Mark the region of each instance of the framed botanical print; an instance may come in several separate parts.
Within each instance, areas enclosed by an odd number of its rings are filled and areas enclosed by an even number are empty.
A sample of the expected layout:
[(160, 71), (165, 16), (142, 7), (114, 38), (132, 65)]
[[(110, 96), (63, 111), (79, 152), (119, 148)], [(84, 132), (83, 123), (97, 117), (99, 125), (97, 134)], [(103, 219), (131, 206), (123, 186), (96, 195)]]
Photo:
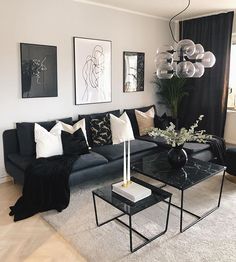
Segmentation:
[(107, 40), (92, 39), (79, 37), (74, 37), (74, 65), (75, 87), (75, 104), (77, 105), (97, 103), (104, 103), (111, 102), (112, 98), (111, 83), (111, 72), (112, 68), (111, 63), (111, 51), (112, 45), (111, 41)]
[(21, 63), (21, 74), (22, 94), (22, 98), (50, 97), (58, 97), (57, 82), (57, 46), (40, 45), (36, 44), (20, 43)]
[(144, 72), (145, 54), (140, 52), (123, 52), (123, 92), (131, 92), (144, 91)]

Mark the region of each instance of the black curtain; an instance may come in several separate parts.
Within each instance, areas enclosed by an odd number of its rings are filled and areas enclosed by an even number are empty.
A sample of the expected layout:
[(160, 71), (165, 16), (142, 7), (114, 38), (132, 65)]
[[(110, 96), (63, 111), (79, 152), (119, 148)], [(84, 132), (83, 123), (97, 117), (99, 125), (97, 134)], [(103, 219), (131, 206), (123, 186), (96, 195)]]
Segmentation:
[(180, 22), (180, 39), (190, 39), (196, 43), (202, 44), (205, 50), (213, 52), (216, 58), (216, 62), (213, 68), (209, 68), (205, 69), (205, 74), (200, 78), (192, 79), (188, 79), (187, 88), (190, 92), (189, 96), (185, 97), (180, 109), (179, 120), (181, 126), (189, 127), (202, 113), (205, 116), (200, 126), (201, 128), (206, 130), (207, 133), (223, 137), (227, 106), (228, 89), (231, 43), (232, 27), (234, 12), (224, 13)]

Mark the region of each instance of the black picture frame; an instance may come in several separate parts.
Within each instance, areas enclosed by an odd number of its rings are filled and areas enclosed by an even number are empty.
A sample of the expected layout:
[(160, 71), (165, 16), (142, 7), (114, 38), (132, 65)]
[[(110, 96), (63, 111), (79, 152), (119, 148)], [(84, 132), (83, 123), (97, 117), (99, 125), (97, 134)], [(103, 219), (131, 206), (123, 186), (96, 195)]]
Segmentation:
[[(75, 105), (99, 104), (102, 103), (112, 103), (112, 41), (110, 40), (91, 38), (73, 36), (74, 62), (74, 76), (75, 98)], [(91, 70), (93, 74), (91, 75), (89, 71), (84, 74), (90, 79), (85, 79), (83, 72), (86, 64), (90, 62), (91, 60), (91, 65), (87, 68), (92, 68)], [(99, 89), (104, 93), (104, 97), (94, 98), (92, 94), (94, 90), (97, 94)], [(103, 84), (99, 84), (99, 80), (96, 75), (96, 72), (99, 76), (103, 75)], [(86, 91), (87, 88), (89, 94), (88, 99), (83, 99), (84, 94)], [(105, 69), (104, 72), (99, 72), (100, 64), (102, 60), (103, 62), (102, 68)], [(100, 58), (100, 54), (104, 55), (104, 60)], [(96, 47), (100, 47), (97, 51)], [(97, 86), (93, 85), (93, 84), (97, 83)]]
[(22, 98), (33, 98), (54, 97), (58, 97), (57, 69), (57, 47), (55, 46), (37, 44), (25, 43), (20, 43), (21, 69), (21, 78), (22, 94)]
[(123, 53), (123, 92), (137, 92), (144, 91), (145, 63), (145, 53), (141, 52), (137, 52), (125, 51)]

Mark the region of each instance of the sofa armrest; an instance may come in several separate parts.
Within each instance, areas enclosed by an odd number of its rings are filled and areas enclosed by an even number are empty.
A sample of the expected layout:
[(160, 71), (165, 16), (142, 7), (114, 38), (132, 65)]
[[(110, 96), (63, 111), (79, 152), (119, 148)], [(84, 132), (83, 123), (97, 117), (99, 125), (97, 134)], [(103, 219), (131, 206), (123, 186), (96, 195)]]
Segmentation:
[(5, 165), (6, 167), (6, 163), (8, 155), (14, 153), (19, 153), (19, 146), (18, 142), (17, 133), (16, 129), (11, 129), (9, 130), (5, 130), (3, 133), (3, 143), (4, 159)]

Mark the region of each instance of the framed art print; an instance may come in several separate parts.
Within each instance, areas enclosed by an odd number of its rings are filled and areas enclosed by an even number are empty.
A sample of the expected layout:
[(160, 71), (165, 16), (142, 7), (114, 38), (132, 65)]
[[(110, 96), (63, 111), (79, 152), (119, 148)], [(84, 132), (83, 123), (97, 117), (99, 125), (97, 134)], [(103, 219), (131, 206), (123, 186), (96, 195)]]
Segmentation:
[(57, 84), (57, 47), (55, 46), (42, 45), (34, 44), (20, 43), (21, 61), (21, 72), (22, 94), (22, 98), (50, 97), (58, 97)]
[(74, 37), (74, 59), (75, 81), (75, 105), (98, 103), (102, 103), (111, 102), (112, 98), (111, 83), (111, 47), (112, 43), (108, 40), (88, 39), (89, 38)]
[(144, 91), (144, 74), (145, 66), (144, 68), (145, 58), (145, 53), (137, 52), (123, 52), (123, 92), (131, 92)]

